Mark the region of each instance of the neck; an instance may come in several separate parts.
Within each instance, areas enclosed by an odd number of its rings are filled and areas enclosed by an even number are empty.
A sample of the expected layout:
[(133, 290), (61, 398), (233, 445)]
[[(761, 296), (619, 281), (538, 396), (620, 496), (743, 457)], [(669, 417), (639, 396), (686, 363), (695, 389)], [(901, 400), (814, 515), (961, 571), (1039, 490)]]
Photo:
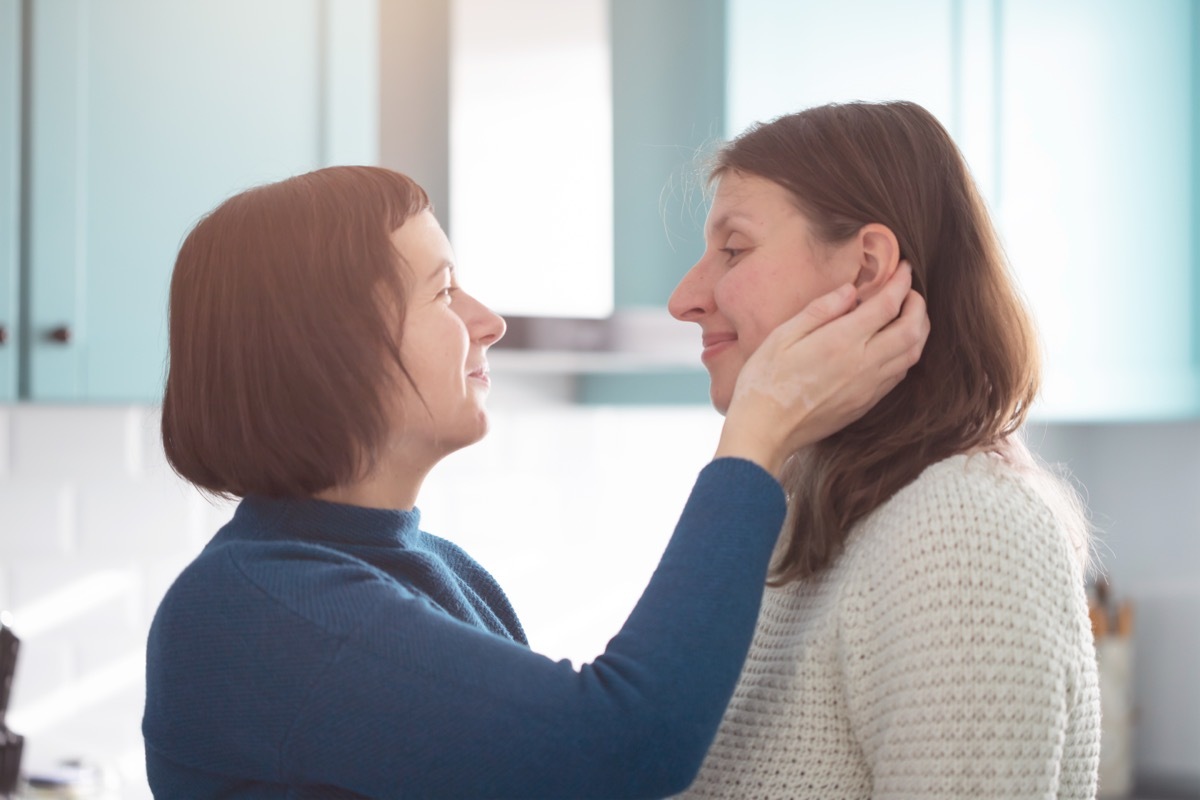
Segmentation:
[(382, 465), (367, 476), (355, 482), (326, 489), (315, 494), (316, 499), (361, 507), (394, 510), (410, 510), (415, 507), (418, 493), (432, 465), (418, 469), (406, 464), (406, 468), (399, 468), (395, 465)]

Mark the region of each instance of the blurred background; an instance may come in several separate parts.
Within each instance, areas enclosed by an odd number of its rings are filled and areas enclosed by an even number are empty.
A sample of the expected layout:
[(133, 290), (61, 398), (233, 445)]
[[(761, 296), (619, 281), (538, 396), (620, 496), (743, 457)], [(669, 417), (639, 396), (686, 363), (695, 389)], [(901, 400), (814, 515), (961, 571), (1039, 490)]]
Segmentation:
[(594, 658), (627, 615), (655, 564), (694, 477), (713, 452), (721, 419), (709, 408), (697, 330), (665, 315), (665, 298), (702, 249), (705, 155), (753, 122), (827, 101), (909, 99), (927, 106), (954, 135), (975, 174), (1042, 331), (1047, 369), (1046, 389), (1025, 434), (1034, 451), (1067, 469), (1088, 499), (1113, 622), (1100, 638), (1106, 709), (1103, 793), (1200, 797), (1200, 2), (1193, 0), (213, 0), (0, 0), (0, 606), (22, 643), (6, 726), (26, 736), (25, 767), (36, 772), (77, 757), (108, 770), (111, 797), (147, 798), (140, 735), (145, 634), (158, 600), (178, 572), (233, 511), (183, 485), (165, 464), (156, 431), (165, 360), (165, 295), (176, 248), (198, 217), (237, 190), (329, 164), (373, 163), (408, 172), (427, 188), (456, 249), (464, 285), (510, 319), (510, 336), (493, 353), (493, 434), (435, 470), (420, 501), (425, 529), (464, 544), (507, 588), (537, 650), (581, 664)]

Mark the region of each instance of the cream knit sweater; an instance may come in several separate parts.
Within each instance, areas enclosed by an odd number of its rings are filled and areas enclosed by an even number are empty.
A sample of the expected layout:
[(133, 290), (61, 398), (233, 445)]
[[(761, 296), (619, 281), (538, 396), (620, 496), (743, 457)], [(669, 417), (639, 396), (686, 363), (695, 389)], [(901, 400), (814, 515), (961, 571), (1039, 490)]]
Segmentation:
[(956, 456), (934, 465), (854, 528), (838, 561), (815, 578), (766, 591), (754, 643), (715, 742), (688, 797), (735, 798), (1091, 798), (1095, 796), (1099, 752), (1100, 716), (1095, 655), (1081, 572), (1068, 539), (1049, 507), (1027, 479), (995, 456)]

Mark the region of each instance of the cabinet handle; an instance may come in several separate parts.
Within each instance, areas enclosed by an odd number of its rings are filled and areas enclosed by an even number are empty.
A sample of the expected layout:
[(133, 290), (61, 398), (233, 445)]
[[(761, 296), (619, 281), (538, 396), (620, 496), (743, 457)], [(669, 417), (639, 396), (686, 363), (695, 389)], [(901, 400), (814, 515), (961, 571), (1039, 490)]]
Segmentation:
[(66, 344), (70, 342), (72, 337), (71, 329), (67, 326), (63, 325), (54, 328), (48, 331), (45, 335), (46, 340), (62, 344)]

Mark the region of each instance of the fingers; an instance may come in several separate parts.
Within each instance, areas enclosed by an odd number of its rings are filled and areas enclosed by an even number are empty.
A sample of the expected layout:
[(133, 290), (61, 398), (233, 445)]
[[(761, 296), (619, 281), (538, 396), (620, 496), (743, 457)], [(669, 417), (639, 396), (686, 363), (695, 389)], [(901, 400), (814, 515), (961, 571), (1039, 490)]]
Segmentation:
[(903, 304), (900, 315), (875, 335), (868, 344), (868, 349), (873, 350), (882, 361), (884, 371), (889, 372), (894, 369), (905, 371), (917, 362), (930, 332), (930, 322), (928, 318), (924, 298), (915, 291), (909, 290)]
[[(902, 261), (900, 267), (879, 292), (856, 306), (857, 292), (851, 284), (846, 284), (810, 302), (800, 313), (777, 327), (771, 338), (778, 342), (794, 342), (827, 325), (848, 340), (867, 341), (896, 319), (910, 291), (912, 278), (911, 265)], [(920, 308), (915, 314), (924, 315), (923, 299)]]
[(928, 316), (925, 298), (915, 291), (910, 291), (902, 312), (900, 320), (904, 325), (914, 321), (917, 327), (913, 335), (912, 343), (908, 352), (912, 365), (917, 362), (931, 331), (931, 323)]
[(911, 265), (905, 261), (900, 263), (894, 274), (878, 292), (863, 302), (861, 308), (864, 312), (864, 325), (874, 325), (875, 330), (881, 328), (898, 315), (906, 298), (911, 291), (912, 279)]
[(847, 283), (828, 293), (813, 300), (798, 314), (777, 327), (777, 338), (787, 341), (793, 341), (803, 338), (813, 331), (846, 314), (854, 308), (857, 294), (852, 284)]
[(879, 291), (865, 300), (852, 312), (829, 323), (829, 327), (838, 331), (849, 339), (868, 340), (897, 317), (910, 290), (912, 278), (911, 268), (908, 262), (902, 262), (896, 272)]

